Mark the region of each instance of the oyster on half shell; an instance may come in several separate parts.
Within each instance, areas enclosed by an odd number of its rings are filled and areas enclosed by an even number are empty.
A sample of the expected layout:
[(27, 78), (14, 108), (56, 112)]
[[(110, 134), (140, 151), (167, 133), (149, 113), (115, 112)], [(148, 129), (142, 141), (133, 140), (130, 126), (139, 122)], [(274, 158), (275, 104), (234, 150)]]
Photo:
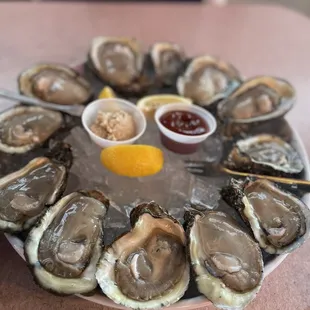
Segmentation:
[(37, 64), (26, 70), (21, 73), (18, 79), (19, 92), (30, 97), (34, 97), (52, 103), (66, 105), (77, 105), (87, 103), (92, 96), (92, 91), (91, 86), (78, 72), (67, 66), (58, 64), (45, 64)]
[(66, 185), (68, 172), (72, 163), (72, 154), (70, 145), (59, 143), (44, 157), (39, 157), (32, 160), (23, 168), (8, 175), (0, 179), (0, 230), (8, 232), (20, 232), (29, 228), (38, 220), (46, 210), (48, 206), (52, 204), (61, 196), (65, 189)]
[(217, 111), (219, 118), (225, 123), (249, 124), (257, 122), (267, 121), (273, 119), (284, 116), (294, 105), (296, 97), (295, 90), (290, 83), (282, 79), (270, 76), (257, 76), (246, 81), (225, 99), (218, 104)]
[(25, 242), (24, 250), (26, 259), (33, 274), (35, 281), (43, 288), (54, 293), (65, 295), (89, 292), (96, 288), (97, 284), (95, 276), (96, 266), (101, 254), (103, 239), (103, 221), (110, 203), (99, 191), (90, 191), (88, 192), (75, 192), (68, 195), (59, 200), (54, 206), (50, 207), (36, 227), (31, 230)]
[(55, 132), (62, 126), (63, 120), (61, 113), (37, 107), (17, 107), (8, 110), (0, 114), (0, 151), (8, 153), (24, 153), (43, 143)]
[(175, 82), (178, 75), (181, 71), (183, 69), (183, 65), (185, 60), (185, 54), (182, 48), (178, 45), (174, 43), (166, 42), (157, 42), (152, 46), (150, 50), (150, 54), (154, 67), (157, 77), (161, 80), (162, 84), (171, 85)]
[(227, 168), (239, 171), (260, 173), (272, 175), (295, 174), (300, 173), (304, 168), (301, 158), (296, 150), (289, 144), (284, 141), (279, 137), (266, 134), (259, 134), (261, 135), (254, 136), (241, 140), (237, 141), (224, 164)]
[(177, 301), (182, 297), (186, 290), (189, 282), (189, 266), (185, 252), (186, 239), (184, 230), (180, 224), (158, 205), (154, 202), (139, 204), (131, 213), (130, 217), (132, 226), (132, 230), (114, 241), (112, 245), (105, 249), (99, 261), (96, 276), (98, 282), (104, 294), (105, 294), (115, 302), (134, 309), (155, 309), (167, 306)]
[(144, 54), (138, 42), (132, 38), (110, 37), (95, 37), (92, 42), (89, 53), (89, 60), (93, 68), (100, 79), (119, 90), (129, 91), (139, 90), (143, 83), (141, 75), (143, 70), (144, 58)]
[(251, 228), (256, 239), (264, 250), (271, 254), (277, 254), (288, 253), (299, 247), (309, 237), (310, 225), (310, 210), (303, 202), (291, 193), (284, 191), (268, 180), (261, 179), (253, 181), (249, 179), (243, 181), (239, 181), (232, 179), (229, 186), (222, 189), (221, 193), (224, 200), (233, 207), (237, 209), (245, 221)]
[(198, 214), (192, 214), (188, 212), (185, 215), (187, 229), (186, 231), (189, 239), (188, 250), (192, 265), (196, 276), (196, 280), (199, 291), (203, 294), (217, 307), (221, 309), (242, 309), (253, 300), (261, 286), (263, 278), (263, 262), (261, 250), (258, 245), (237, 223), (232, 217), (222, 212), (214, 211)]
[(179, 77), (177, 81), (177, 90), (180, 95), (190, 98), (199, 105), (208, 107), (212, 104), (224, 98), (240, 85), (242, 81), (240, 74), (232, 65), (221, 60), (210, 56), (200, 56), (191, 60), (182, 76)]

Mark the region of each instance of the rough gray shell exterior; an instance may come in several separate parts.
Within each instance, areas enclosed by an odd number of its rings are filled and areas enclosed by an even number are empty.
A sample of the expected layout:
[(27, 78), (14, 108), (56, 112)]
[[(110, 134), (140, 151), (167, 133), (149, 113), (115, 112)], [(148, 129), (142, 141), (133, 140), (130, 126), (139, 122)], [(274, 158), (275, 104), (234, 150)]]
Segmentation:
[(237, 141), (230, 152), (227, 159), (224, 162), (225, 167), (234, 170), (242, 172), (250, 172), (258, 174), (277, 175), (292, 175), (301, 173), (303, 171), (304, 167), (302, 160), (297, 151), (288, 143), (277, 136), (266, 134), (261, 134), (259, 135), (253, 136)]

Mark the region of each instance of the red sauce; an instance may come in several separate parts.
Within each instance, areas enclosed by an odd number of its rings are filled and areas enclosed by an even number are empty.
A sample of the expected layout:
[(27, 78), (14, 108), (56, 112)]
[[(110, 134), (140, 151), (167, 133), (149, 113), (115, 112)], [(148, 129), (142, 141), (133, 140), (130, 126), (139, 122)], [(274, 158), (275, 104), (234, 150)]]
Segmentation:
[(200, 143), (190, 144), (186, 144), (177, 142), (173, 140), (161, 133), (160, 132), (161, 140), (162, 142), (165, 147), (171, 151), (172, 151), (179, 154), (191, 154), (197, 151), (198, 147), (199, 147)]
[(196, 114), (188, 111), (171, 111), (166, 113), (160, 117), (160, 123), (168, 129), (176, 133), (191, 136), (201, 135), (207, 133), (209, 129), (208, 125), (203, 118)]

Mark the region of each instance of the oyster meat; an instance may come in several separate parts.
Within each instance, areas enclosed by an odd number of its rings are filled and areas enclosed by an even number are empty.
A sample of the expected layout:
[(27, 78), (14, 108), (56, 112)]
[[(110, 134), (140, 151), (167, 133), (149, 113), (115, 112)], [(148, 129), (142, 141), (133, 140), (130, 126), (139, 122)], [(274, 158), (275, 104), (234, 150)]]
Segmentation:
[(76, 71), (64, 65), (56, 64), (38, 64), (22, 72), (18, 79), (19, 90), (21, 93), (30, 97), (34, 97), (52, 103), (66, 105), (77, 105), (87, 103), (92, 98), (92, 92), (91, 85)]
[(0, 151), (8, 153), (24, 153), (43, 143), (55, 132), (62, 126), (63, 120), (61, 113), (37, 107), (16, 107), (0, 114)]
[(8, 232), (20, 232), (31, 227), (46, 210), (47, 206), (51, 205), (61, 196), (65, 189), (66, 185), (68, 172), (72, 163), (72, 156), (71, 147), (66, 144), (58, 144), (44, 157), (39, 157), (32, 160), (23, 168), (8, 175), (0, 179), (0, 230)]
[(279, 78), (268, 76), (259, 76), (246, 81), (224, 100), (220, 102), (217, 108), (218, 115), (223, 122), (228, 123), (246, 124), (265, 121), (284, 116), (292, 107), (295, 102), (295, 91), (291, 84), (284, 80)]
[(310, 217), (310, 210), (303, 202), (292, 194), (281, 189), (271, 182), (263, 179), (252, 181), (248, 179), (244, 181), (239, 181), (232, 179), (229, 186), (222, 189), (222, 195), (224, 199), (229, 204), (237, 209), (245, 221), (251, 228), (256, 239), (264, 250), (271, 254), (279, 254), (291, 252), (302, 244), (309, 237)]
[(31, 230), (25, 242), (24, 250), (26, 259), (37, 283), (45, 289), (55, 293), (64, 295), (90, 292), (97, 287), (97, 282), (95, 276), (96, 266), (101, 254), (103, 239), (103, 221), (109, 205), (109, 201), (100, 192), (94, 191), (88, 192), (75, 192), (68, 195), (59, 200), (54, 206), (50, 207), (36, 227)]
[(173, 43), (167, 42), (158, 42), (153, 45), (150, 50), (150, 54), (154, 67), (157, 77), (161, 80), (163, 84), (170, 85), (174, 84), (177, 77), (183, 68), (183, 66), (185, 59), (185, 54), (182, 48), (178, 45)]
[(89, 59), (93, 68), (99, 77), (105, 82), (119, 89), (127, 88), (131, 89), (135, 83), (137, 83), (141, 76), (144, 62), (144, 55), (138, 43), (135, 39), (128, 38), (108, 37), (97, 37), (93, 39), (89, 53)]
[(203, 294), (217, 307), (221, 309), (242, 309), (253, 300), (261, 286), (263, 278), (263, 262), (261, 250), (258, 245), (237, 223), (232, 217), (222, 212), (210, 211), (210, 212), (198, 214), (190, 214), (188, 211), (185, 215), (189, 242), (188, 248), (191, 261), (196, 277), (196, 280), (199, 291)]
[(241, 84), (242, 79), (238, 71), (232, 65), (221, 60), (210, 56), (201, 56), (193, 59), (188, 65), (183, 75), (178, 78), (177, 83), (177, 89), (179, 94), (185, 97), (191, 98), (196, 103), (203, 106), (209, 106), (219, 100), (224, 98), (228, 95)]
[(304, 168), (303, 163), (298, 153), (294, 148), (279, 137), (266, 134), (259, 134), (261, 135), (254, 136), (241, 140), (237, 141), (224, 164), (228, 168), (239, 171), (260, 173), (272, 175), (299, 174)]
[(117, 303), (133, 309), (155, 309), (167, 306), (177, 301), (182, 297), (186, 290), (189, 282), (189, 266), (185, 252), (186, 239), (184, 230), (180, 224), (158, 205), (154, 202), (139, 204), (131, 213), (130, 217), (132, 226), (132, 230), (115, 241), (112, 245), (105, 249), (99, 261), (96, 276), (97, 280), (104, 294)]

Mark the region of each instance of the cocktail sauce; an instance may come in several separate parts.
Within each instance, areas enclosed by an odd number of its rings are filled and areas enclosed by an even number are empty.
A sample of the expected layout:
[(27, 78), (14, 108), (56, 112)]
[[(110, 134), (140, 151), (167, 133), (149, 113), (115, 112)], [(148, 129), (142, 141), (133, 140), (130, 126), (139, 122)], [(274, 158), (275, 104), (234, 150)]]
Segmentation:
[(202, 117), (195, 113), (187, 111), (169, 111), (161, 116), (159, 120), (163, 126), (172, 131), (179, 134), (191, 136), (201, 135), (207, 133), (209, 129), (208, 125)]
[[(195, 113), (188, 111), (180, 111), (170, 111), (164, 114), (159, 118), (159, 122), (166, 128), (171, 131), (175, 133), (184, 135), (189, 136), (195, 136), (204, 134), (210, 131), (209, 127), (206, 121), (199, 115)], [(182, 154), (189, 154), (194, 152), (199, 148), (200, 143), (181, 143), (174, 140), (167, 136), (161, 132), (161, 140), (164, 146), (165, 146), (170, 150), (177, 153)]]

